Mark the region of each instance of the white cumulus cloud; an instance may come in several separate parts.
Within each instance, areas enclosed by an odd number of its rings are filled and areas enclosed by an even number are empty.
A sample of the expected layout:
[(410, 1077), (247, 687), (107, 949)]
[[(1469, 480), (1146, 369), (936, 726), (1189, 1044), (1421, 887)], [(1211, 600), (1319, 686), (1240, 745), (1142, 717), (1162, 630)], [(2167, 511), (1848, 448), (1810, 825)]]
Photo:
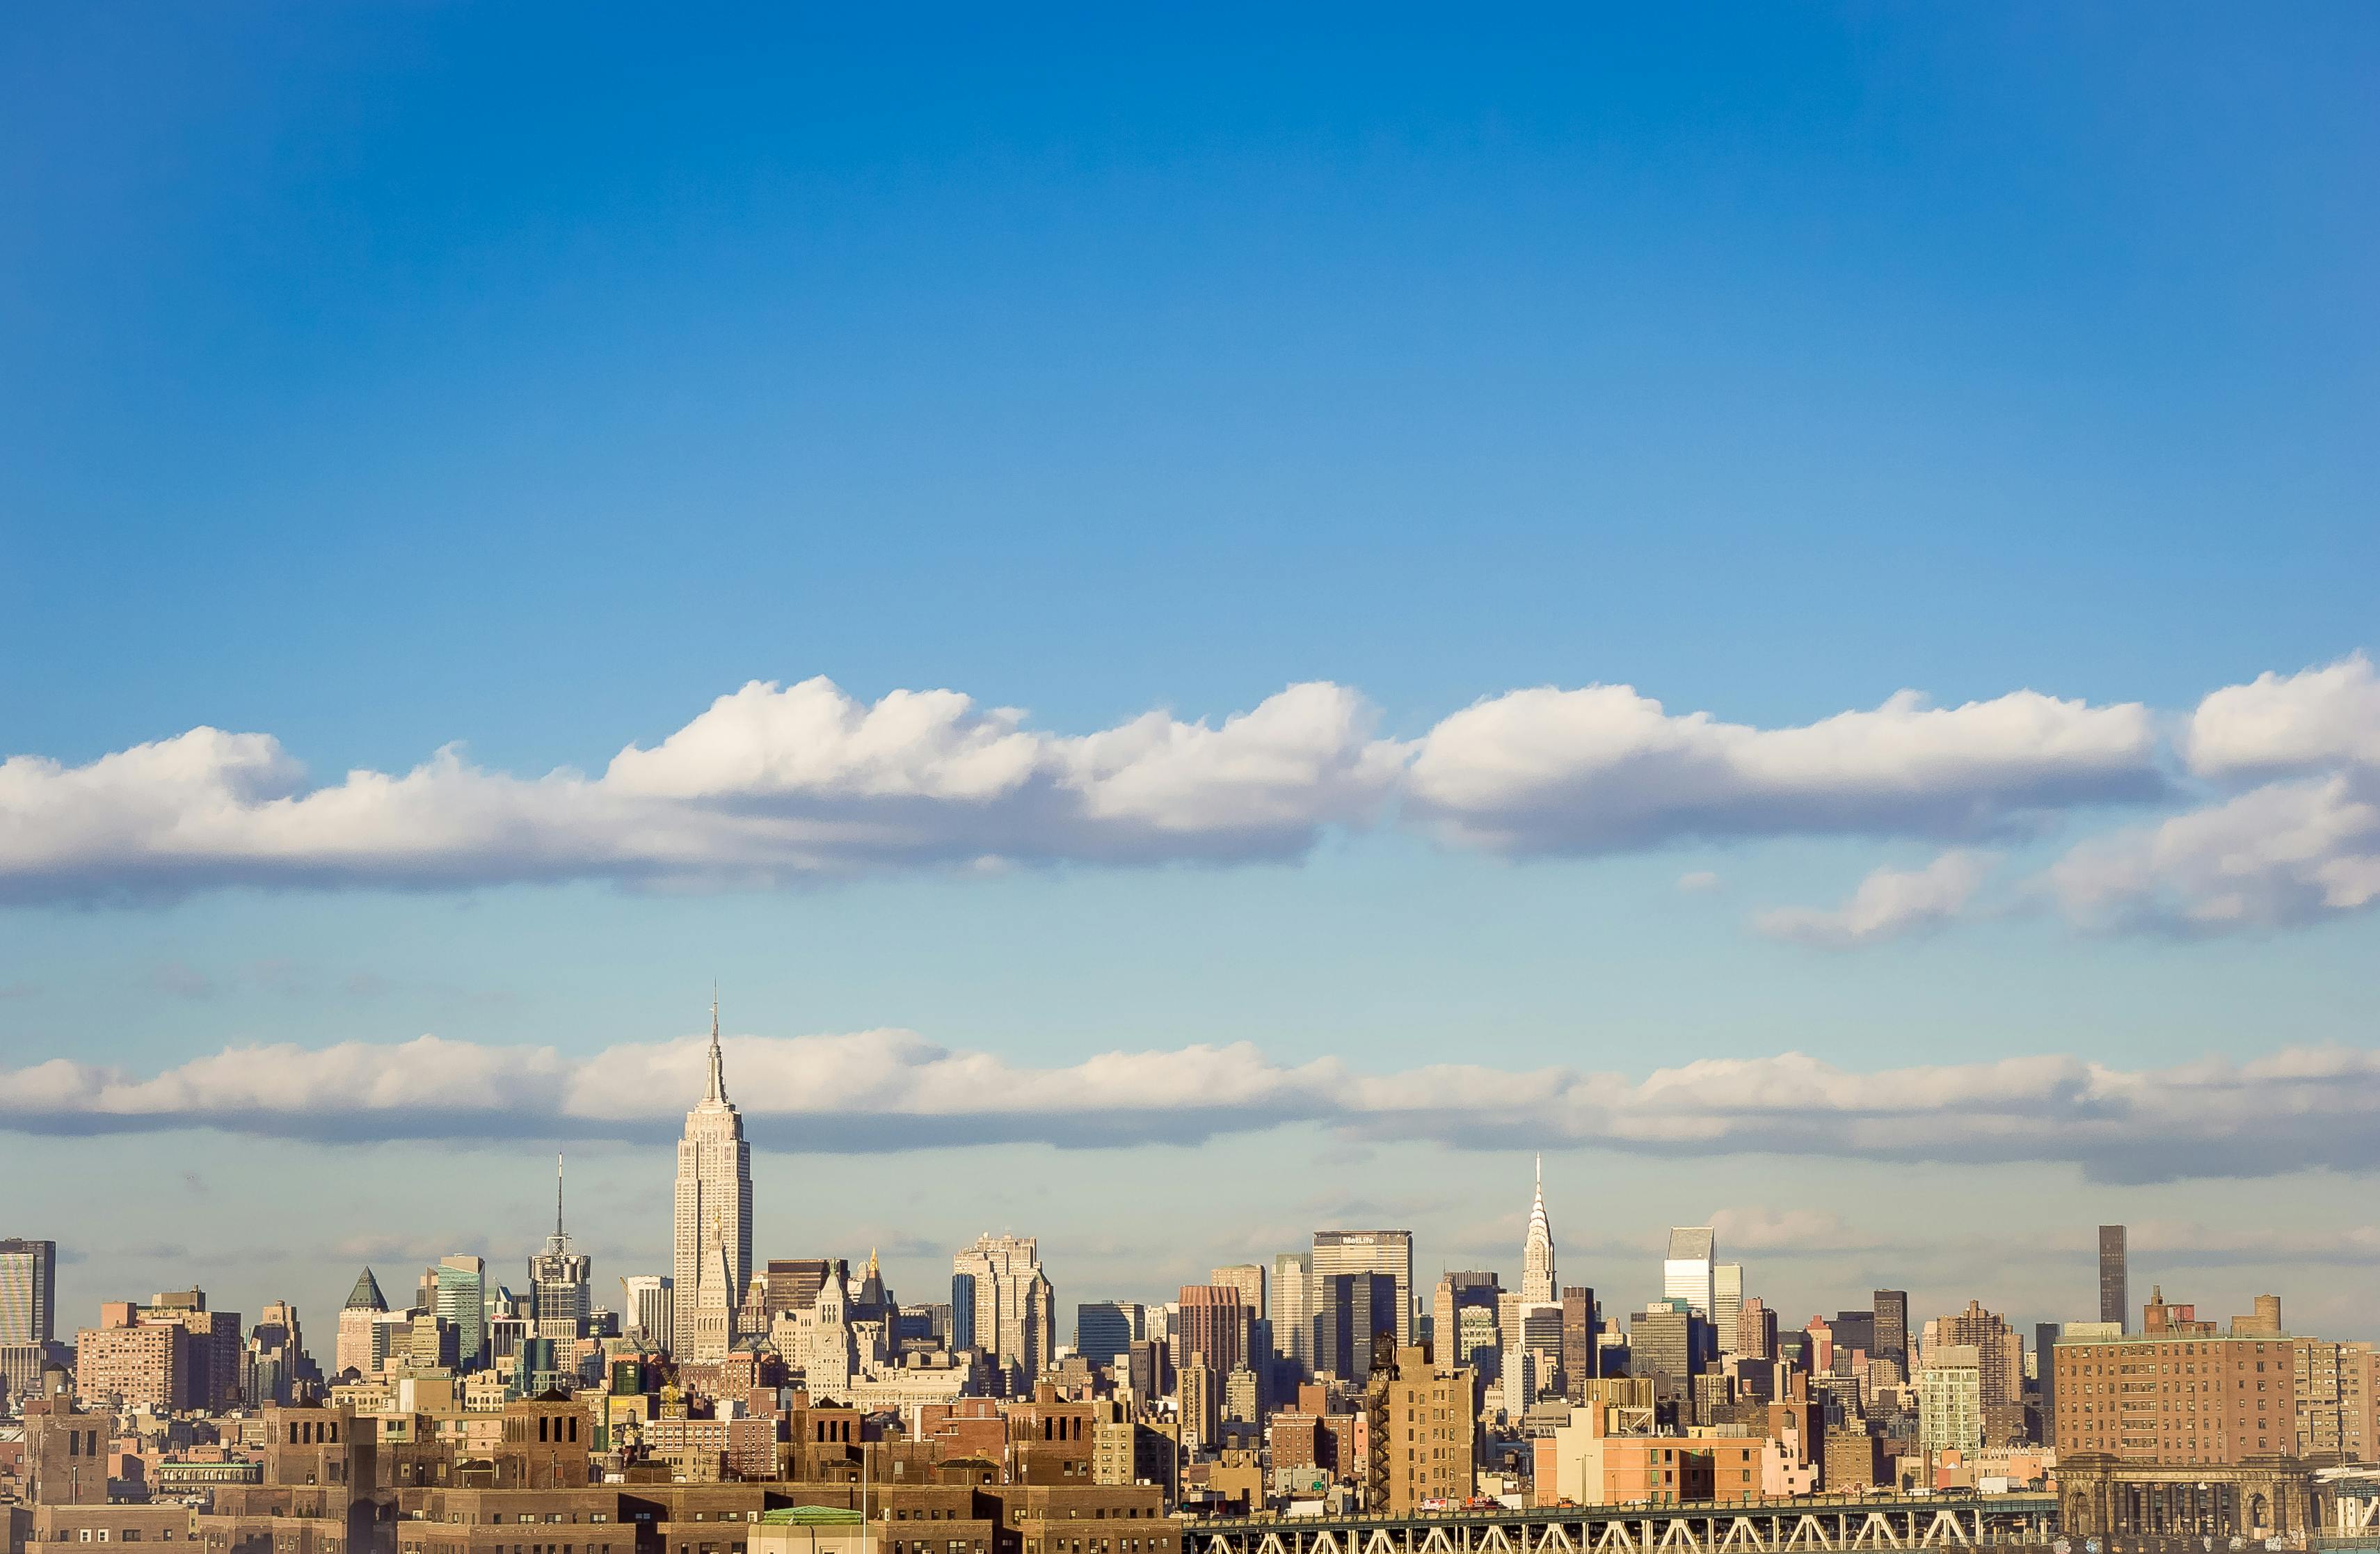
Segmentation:
[[(2204, 807), (2078, 847), (2050, 879), (2075, 916), (2123, 925), (2230, 926), (2298, 923), (2365, 908), (2380, 889), (2380, 679), (2360, 656), (2210, 693), (2168, 751), (2146, 706), (2059, 699), (2029, 691), (1940, 708), (1905, 691), (1878, 707), (1771, 728), (1672, 712), (1626, 685), (1514, 691), (1454, 712), (1412, 741), (1378, 737), (1371, 704), (1337, 683), (1298, 683), (1220, 721), (1150, 712), (1088, 734), (1054, 733), (954, 691), (897, 691), (868, 703), (822, 679), (745, 685), (652, 745), (628, 744), (600, 773), (489, 771), (450, 745), (406, 772), (358, 770), (318, 780), (271, 735), (200, 728), (72, 765), (32, 753), (0, 760), (0, 903), (156, 899), (225, 887), (439, 889), (588, 879), (650, 888), (764, 888), (895, 870), (1296, 861), (1333, 827), (1366, 827), (1391, 814), (1459, 845), (1516, 857), (1640, 850), (1688, 838), (1860, 835), (1959, 842), (2026, 832), (2074, 806), (2173, 798), (2172, 768), (2185, 769)], [(1866, 943), (1958, 913), (1974, 860), (1957, 852), (1917, 875), (1880, 870), (1841, 909), (1772, 913), (1766, 930), (1819, 941)], [(1706, 888), (1715, 876), (1698, 870), (1680, 887)]]
[(2380, 679), (2361, 654), (2331, 665), (2221, 689), (2206, 696), (2191, 716), (2180, 742), (2192, 773), (2215, 784), (2267, 779), (2155, 824), (2080, 842), (2051, 869), (2049, 880), (2071, 916), (2097, 925), (2209, 933), (2302, 924), (2367, 909), (2380, 899)]
[(2228, 777), (2346, 767), (2380, 768), (2380, 679), (2369, 657), (2360, 653), (2333, 664), (2286, 676), (2266, 672), (2250, 683), (2219, 689), (2204, 697), (2191, 716), (2183, 743), (2191, 769), (2208, 777)]
[(1905, 691), (1874, 710), (1847, 712), (1803, 726), (1766, 729), (1721, 721), (1706, 713), (1674, 715), (1627, 685), (1597, 685), (1579, 690), (1532, 689), (1488, 699), (1443, 719), (1420, 741), (1408, 786), (1407, 807), (1458, 840), (1510, 854), (1581, 853), (1627, 849), (1685, 836), (1718, 838), (1815, 833), (1964, 837), (1997, 832), (2024, 814), (2087, 801), (2150, 797), (2161, 790), (2154, 718), (2140, 704), (2096, 706), (2026, 691), (1941, 709)]
[(1760, 912), (1754, 920), (1756, 930), (1768, 937), (1840, 949), (1875, 944), (1940, 926), (1961, 916), (1996, 863), (1988, 854), (1952, 849), (1918, 870), (1876, 869), (1864, 877), (1849, 899), (1835, 909), (1781, 908)]
[(1370, 738), (1371, 710), (1354, 692), (1330, 684), (1299, 684), (1212, 727), (1152, 713), (1102, 732), (1069, 738), (1027, 730), (1014, 711), (979, 710), (955, 691), (895, 692), (870, 705), (818, 679), (786, 688), (757, 682), (720, 701), (654, 748), (625, 748), (600, 778), (565, 770), (529, 778), (479, 769), (451, 747), (404, 775), (358, 770), (317, 787), (272, 737), (202, 728), (74, 767), (27, 755), (0, 764), (0, 899), (164, 897), (222, 885), (436, 887), (594, 877), (629, 884), (764, 886), (879, 868), (1076, 861), (1123, 863), (1296, 857), (1330, 824), (1365, 824), (1384, 801), (1403, 759), (1397, 747)]

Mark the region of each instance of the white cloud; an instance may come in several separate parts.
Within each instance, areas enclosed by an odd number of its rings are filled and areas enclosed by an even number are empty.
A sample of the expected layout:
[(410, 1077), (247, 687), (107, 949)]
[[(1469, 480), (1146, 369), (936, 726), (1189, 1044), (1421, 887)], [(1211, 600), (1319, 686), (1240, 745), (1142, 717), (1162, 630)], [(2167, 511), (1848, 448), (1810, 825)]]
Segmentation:
[(2191, 717), (2184, 739), (2184, 750), (2192, 772), (2216, 778), (2358, 766), (2380, 770), (2380, 679), (2368, 656), (2359, 653), (2333, 664), (2284, 677), (2267, 671), (2249, 684), (2221, 688), (2204, 698)]
[(2216, 805), (2174, 817), (2156, 825), (2081, 843), (2052, 867), (2050, 880), (2070, 913), (2081, 921), (2112, 926), (2161, 926), (2199, 933), (2302, 924), (2365, 908), (2380, 896), (2380, 810), (2370, 777), (2342, 774), (2265, 785)]
[[(1364, 827), (1391, 812), (1455, 843), (1514, 856), (1598, 853), (1700, 838), (1847, 834), (1957, 839), (2023, 830), (2061, 807), (2168, 794), (2154, 716), (2139, 704), (2096, 705), (2023, 691), (1944, 709), (1909, 694), (1798, 727), (1762, 728), (1669, 711), (1626, 686), (1514, 691), (1452, 714), (1413, 742), (1376, 738), (1374, 709), (1352, 689), (1299, 683), (1217, 723), (1150, 713), (1087, 735), (1054, 734), (953, 691), (897, 691), (866, 704), (817, 678), (789, 686), (756, 682), (721, 699), (658, 743), (623, 748), (601, 774), (515, 775), (479, 768), (452, 746), (401, 774), (359, 769), (317, 785), (271, 735), (201, 728), (72, 766), (33, 754), (0, 761), (0, 901), (140, 900), (225, 887), (441, 888), (589, 879), (650, 888), (761, 888), (892, 870), (1297, 860), (1332, 826)], [(2198, 781), (2265, 780), (2199, 812), (2077, 849), (2052, 881), (2076, 915), (2123, 925), (2289, 924), (2364, 908), (2380, 889), (2380, 681), (2361, 655), (2327, 667), (2214, 691), (2189, 719), (2181, 751)], [(1763, 930), (1828, 942), (1865, 942), (1957, 912), (1964, 864), (1946, 863), (1914, 876), (1880, 871), (1841, 910), (1771, 914)], [(1697, 870), (1679, 887), (1706, 889), (1717, 875)]]
[(649, 885), (764, 886), (879, 868), (1073, 861), (1123, 863), (1296, 857), (1326, 826), (1366, 822), (1384, 800), (1402, 758), (1397, 747), (1370, 739), (1371, 710), (1353, 691), (1325, 683), (1293, 686), (1216, 727), (1150, 713), (1115, 728), (1074, 738), (1026, 731), (1014, 711), (979, 711), (957, 692), (896, 692), (869, 706), (818, 679), (787, 688), (757, 683), (720, 701), (655, 748), (625, 748), (599, 779), (565, 770), (528, 779), (476, 769), (452, 747), (402, 776), (361, 770), (310, 790), (300, 767), (270, 736), (200, 729), (72, 768), (34, 756), (0, 763), (0, 897), (22, 900), (170, 895), (219, 885), (439, 887), (590, 877)]
[(2095, 925), (2208, 933), (2301, 924), (2364, 910), (2380, 899), (2380, 679), (2361, 654), (2331, 665), (2217, 690), (2204, 699), (2190, 719), (2181, 744), (2192, 773), (2208, 779), (2277, 778), (2161, 822), (2080, 843), (2052, 868), (2049, 880), (2070, 915)]
[(1817, 832), (1961, 837), (1997, 832), (2027, 813), (2087, 801), (2150, 797), (2161, 789), (2153, 716), (2140, 704), (2095, 706), (2024, 691), (1949, 709), (1927, 707), (1914, 692), (1900, 692), (1873, 711), (1845, 712), (1806, 726), (1767, 729), (1721, 722), (1706, 713), (1674, 715), (1624, 684), (1570, 691), (1544, 687), (1496, 696), (1444, 719), (1421, 740), (1409, 784), (1408, 808), (1460, 841), (1511, 854), (1584, 853), (1637, 847), (1682, 836), (1734, 837)]
[[(1333, 1058), (1282, 1065), (1248, 1044), (1105, 1053), (1068, 1066), (1030, 1068), (992, 1054), (942, 1048), (908, 1031), (790, 1038), (737, 1037), (727, 1044), (731, 1091), (764, 1147), (894, 1151), (1021, 1140), (1074, 1147), (1186, 1143), (1292, 1124), (1322, 1125), (1356, 1139), (1434, 1140), (1457, 1146), (1506, 1150), (1516, 1138), (1647, 1155), (1773, 1154), (1901, 1161), (2069, 1162), (2105, 1181), (2265, 1176), (2312, 1169), (2380, 1170), (2380, 1137), (2366, 1124), (2380, 1101), (2380, 1051), (2335, 1047), (2289, 1049), (2241, 1064), (2217, 1058), (2162, 1069), (2120, 1070), (2055, 1055), (1853, 1073), (1795, 1052), (1763, 1058), (1695, 1060), (1637, 1079), (1563, 1068), (1512, 1071), (1462, 1063), (1366, 1074)], [(673, 1135), (702, 1081), (699, 1040), (618, 1046), (587, 1058), (565, 1058), (551, 1048), (491, 1046), (424, 1036), (407, 1043), (235, 1047), (148, 1076), (60, 1058), (0, 1074), (0, 1127), (48, 1133), (203, 1127), (344, 1143), (385, 1138), (558, 1137), (658, 1141)]]
[(1682, 893), (1706, 893), (1718, 889), (1721, 884), (1720, 877), (1715, 871), (1703, 870), (1688, 872), (1679, 877), (1676, 887)]
[(1919, 870), (1876, 869), (1866, 875), (1848, 900), (1835, 909), (1785, 908), (1764, 911), (1755, 918), (1755, 928), (1767, 936), (1826, 948), (1843, 948), (1878, 943), (1944, 924), (1962, 914), (1996, 862), (1987, 854), (1953, 849)]

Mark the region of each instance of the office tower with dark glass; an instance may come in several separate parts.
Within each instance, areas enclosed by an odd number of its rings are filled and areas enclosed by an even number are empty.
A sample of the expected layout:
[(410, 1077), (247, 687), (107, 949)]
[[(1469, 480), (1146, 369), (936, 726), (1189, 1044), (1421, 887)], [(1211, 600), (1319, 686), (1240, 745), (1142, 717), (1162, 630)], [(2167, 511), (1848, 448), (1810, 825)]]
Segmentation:
[(1093, 1366), (1123, 1366), (1118, 1363), (1128, 1354), (1132, 1344), (1145, 1336), (1145, 1308), (1137, 1303), (1100, 1302), (1078, 1304), (1075, 1340), (1076, 1352)]
[(1903, 1290), (1876, 1290), (1872, 1296), (1875, 1347), (1873, 1356), (1888, 1359), (1902, 1367), (1905, 1377), (1908, 1359), (1908, 1293)]
[(1568, 1398), (1574, 1402), (1585, 1401), (1586, 1393), (1585, 1382), (1597, 1377), (1599, 1353), (1596, 1295), (1592, 1287), (1565, 1287), (1561, 1293), (1562, 1322), (1561, 1362)]
[(1394, 1333), (1400, 1317), (1409, 1323), (1409, 1303), (1400, 1300), (1395, 1276), (1384, 1273), (1342, 1273), (1318, 1279), (1314, 1323), (1316, 1369), (1356, 1385), (1370, 1377), (1374, 1338)]
[[(1395, 1284), (1394, 1330), (1400, 1348), (1414, 1342), (1412, 1300), (1413, 1272), (1411, 1230), (1327, 1230), (1315, 1232), (1311, 1271), (1318, 1303), (1314, 1317), (1318, 1324), (1324, 1303), (1330, 1300), (1330, 1279), (1344, 1275), (1386, 1274)], [(1329, 1360), (1318, 1352), (1314, 1363), (1317, 1369), (1330, 1369)]]
[(2127, 1231), (2123, 1225), (2102, 1225), (2098, 1229), (2099, 1292), (2099, 1322), (2117, 1324), (2122, 1330), (2129, 1331), (2128, 1306)]

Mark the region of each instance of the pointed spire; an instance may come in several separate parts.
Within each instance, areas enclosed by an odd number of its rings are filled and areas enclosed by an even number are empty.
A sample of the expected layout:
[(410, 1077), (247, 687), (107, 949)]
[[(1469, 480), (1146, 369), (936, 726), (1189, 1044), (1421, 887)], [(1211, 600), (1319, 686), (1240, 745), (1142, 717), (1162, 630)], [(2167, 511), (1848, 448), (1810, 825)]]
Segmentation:
[(356, 1281), (345, 1303), (345, 1309), (354, 1309), (383, 1312), (387, 1310), (385, 1298), (370, 1266), (366, 1266)]
[(705, 1103), (724, 1104), (727, 1099), (723, 1081), (723, 1071), (720, 1040), (718, 999), (714, 989), (714, 998), (711, 1007), (712, 1019), (709, 1054), (709, 1073)]
[(560, 1239), (564, 1234), (563, 1198), (564, 1174), (564, 1156), (557, 1152), (557, 1181), (555, 1238)]

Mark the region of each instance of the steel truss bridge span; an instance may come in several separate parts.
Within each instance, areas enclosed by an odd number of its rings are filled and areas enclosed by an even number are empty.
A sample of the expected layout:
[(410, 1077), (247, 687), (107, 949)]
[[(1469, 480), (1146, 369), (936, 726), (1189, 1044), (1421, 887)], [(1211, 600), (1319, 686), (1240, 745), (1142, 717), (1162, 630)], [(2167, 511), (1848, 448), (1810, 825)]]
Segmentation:
[(1324, 1517), (1192, 1522), (1184, 1525), (1184, 1554), (1851, 1554), (1854, 1551), (1976, 1548), (1990, 1546), (2046, 1545), (2056, 1535), (2056, 1498), (2045, 1493), (1964, 1499), (1877, 1497), (1847, 1500), (1548, 1508), (1515, 1512), (1465, 1513), (1409, 1518)]

